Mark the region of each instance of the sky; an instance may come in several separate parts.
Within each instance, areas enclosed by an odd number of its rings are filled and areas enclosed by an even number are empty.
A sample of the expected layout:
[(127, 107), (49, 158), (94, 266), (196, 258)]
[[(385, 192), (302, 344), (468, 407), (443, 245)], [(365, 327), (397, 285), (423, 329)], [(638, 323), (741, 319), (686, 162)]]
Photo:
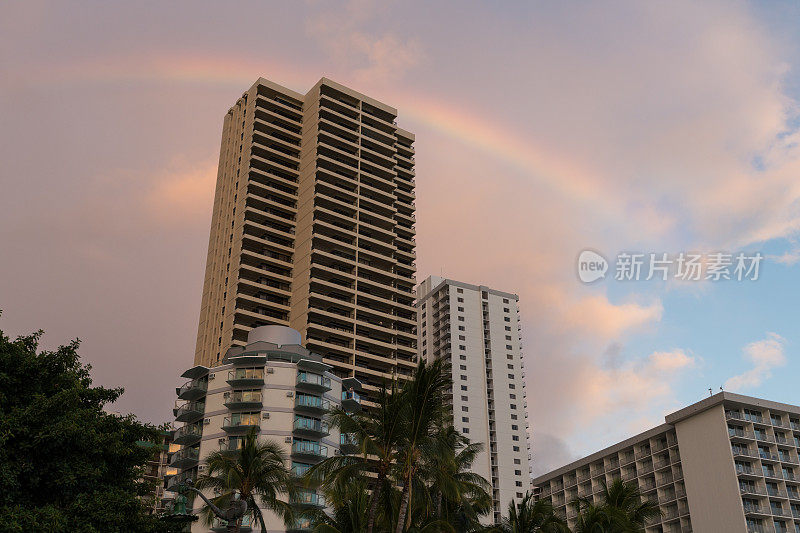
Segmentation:
[[(260, 75), (304, 94), (323, 75), (398, 108), (398, 124), (416, 134), (418, 281), (434, 274), (519, 294), (535, 473), (540, 473), (663, 422), (663, 415), (723, 389), (799, 405), (800, 348), (800, 7), (792, 1), (433, 2), (356, 0), (348, 2), (44, 2), (6, 0), (0, 8), (0, 328), (10, 337), (44, 329), (43, 347), (52, 348), (78, 337), (97, 384), (126, 388), (114, 409), (156, 423), (169, 420), (181, 371), (192, 365), (223, 116), (235, 101)], [(700, 253), (707, 269), (712, 253), (762, 254), (757, 280), (615, 280), (618, 254)], [(578, 278), (577, 257), (584, 249), (599, 252), (610, 263), (605, 278), (586, 284)]]

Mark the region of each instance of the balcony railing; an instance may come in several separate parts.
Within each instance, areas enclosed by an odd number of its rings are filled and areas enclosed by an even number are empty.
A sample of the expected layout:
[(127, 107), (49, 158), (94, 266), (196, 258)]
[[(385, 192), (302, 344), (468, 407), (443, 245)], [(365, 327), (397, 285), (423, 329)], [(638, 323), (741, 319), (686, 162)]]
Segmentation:
[(177, 392), (180, 399), (189, 400), (196, 400), (205, 396), (208, 384), (206, 379), (200, 380), (192, 380), (187, 382), (179, 388)]
[(263, 385), (264, 381), (264, 368), (237, 368), (239, 369), (229, 370), (227, 382), (232, 385)]
[(260, 427), (260, 414), (235, 414), (225, 418), (223, 424), (223, 429), (227, 430), (256, 428)]
[(295, 441), (292, 446), (292, 454), (319, 457), (328, 457), (328, 447), (317, 442), (303, 441)]
[(306, 409), (304, 410), (323, 412), (330, 409), (330, 401), (321, 397), (302, 394), (297, 394), (295, 401), (295, 409)]
[(331, 390), (331, 379), (320, 375), (307, 372), (299, 372), (297, 379), (297, 386), (302, 386), (304, 387), (322, 390)]
[(174, 409), (173, 412), (177, 422), (191, 422), (203, 416), (205, 409), (205, 402), (188, 402)]
[(325, 507), (326, 503), (325, 497), (314, 492), (308, 491), (299, 491), (292, 500), (293, 505), (308, 506)]
[(173, 443), (184, 445), (193, 443), (199, 441), (202, 435), (202, 429), (200, 425), (192, 424), (193, 425), (188, 424), (175, 431), (173, 438)]
[(293, 426), (294, 431), (301, 433), (306, 433), (318, 435), (329, 435), (329, 429), (328, 424), (320, 420), (301, 417), (296, 417)]
[(225, 402), (224, 403), (227, 407), (232, 408), (243, 406), (260, 406), (262, 403), (262, 394), (260, 390), (258, 391), (235, 391), (225, 398)]
[(170, 466), (177, 468), (186, 468), (197, 464), (199, 456), (199, 448), (194, 447), (192, 448), (183, 448), (172, 455), (170, 459)]

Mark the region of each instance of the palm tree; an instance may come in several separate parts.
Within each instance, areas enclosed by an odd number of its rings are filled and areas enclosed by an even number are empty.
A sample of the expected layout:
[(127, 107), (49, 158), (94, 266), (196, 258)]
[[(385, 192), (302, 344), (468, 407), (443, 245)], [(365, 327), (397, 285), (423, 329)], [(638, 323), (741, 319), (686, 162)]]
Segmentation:
[(502, 520), (501, 524), (487, 529), (492, 533), (568, 533), (569, 531), (564, 520), (556, 513), (550, 501), (545, 499), (534, 501), (532, 493), (528, 492), (519, 502), (510, 501), (508, 509), (508, 516)]
[(324, 491), (343, 494), (347, 492), (347, 485), (354, 478), (360, 477), (366, 479), (366, 471), (374, 470), (377, 474), (374, 482), (369, 485), (371, 492), (366, 512), (366, 533), (372, 533), (375, 527), (379, 503), (384, 500), (383, 495), (390, 491), (392, 485), (389, 476), (393, 464), (397, 461), (399, 446), (402, 440), (401, 416), (404, 410), (404, 399), (395, 379), (388, 388), (382, 385), (377, 398), (377, 407), (355, 413), (349, 413), (338, 407), (333, 408), (327, 417), (332, 427), (338, 427), (342, 434), (349, 435), (357, 449), (352, 455), (332, 456), (313, 466), (304, 476), (306, 484), (319, 484)]
[(489, 493), (491, 486), (488, 481), (478, 474), (470, 471), (472, 464), (483, 449), (483, 444), (470, 442), (450, 425), (443, 428), (439, 431), (432, 447), (426, 450), (418, 470), (419, 481), (415, 481), (415, 485), (421, 487), (431, 508), (426, 511), (441, 520), (449, 522), (457, 532), (473, 531), (480, 528), (479, 517), (487, 514), (491, 511), (492, 499)]
[(407, 521), (410, 522), (410, 503), (416, 473), (426, 452), (435, 446), (436, 433), (445, 425), (450, 413), (445, 401), (444, 394), (452, 385), (450, 378), (443, 371), (441, 360), (435, 360), (429, 365), (423, 360), (417, 366), (411, 379), (403, 383), (401, 391), (402, 403), (401, 419), (402, 431), (402, 440), (400, 444), (398, 467), (398, 480), (402, 486), (400, 505), (395, 533), (402, 533)]
[(645, 531), (645, 524), (652, 519), (658, 517), (661, 513), (657, 503), (649, 500), (643, 501), (638, 486), (633, 483), (625, 482), (618, 478), (609, 485), (604, 484), (597, 504), (587, 499), (581, 499), (576, 502), (580, 509), (575, 533), (641, 533)]
[(328, 505), (333, 510), (330, 515), (321, 510), (312, 520), (315, 525), (314, 531), (318, 533), (363, 533), (366, 529), (368, 520), (367, 515), (370, 499), (364, 477), (354, 477), (343, 485), (324, 491)]
[[(258, 521), (263, 531), (266, 527), (259, 505), (277, 513), (288, 526), (294, 518), (291, 505), (279, 499), (279, 495), (287, 495), (289, 500), (296, 494), (295, 481), (286, 466), (286, 457), (280, 444), (268, 441), (258, 441), (256, 433), (253, 429), (243, 440), (241, 448), (235, 451), (219, 451), (211, 453), (206, 459), (208, 473), (199, 476), (196, 484), (198, 489), (216, 489), (220, 494), (211, 500), (216, 506), (224, 505), (237, 490), (248, 506), (248, 513), (253, 522)], [(204, 510), (208, 524), (213, 520), (213, 515), (207, 505)], [(241, 524), (240, 519), (237, 523), (237, 533)]]

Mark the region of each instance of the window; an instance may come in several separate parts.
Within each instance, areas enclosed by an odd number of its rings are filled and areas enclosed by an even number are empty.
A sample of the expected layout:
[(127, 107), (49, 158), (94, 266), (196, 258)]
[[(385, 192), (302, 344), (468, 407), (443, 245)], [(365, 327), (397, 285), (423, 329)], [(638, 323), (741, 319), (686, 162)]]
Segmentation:
[(465, 331), (465, 327), (463, 326), (458, 326), (458, 330), (461, 331)]
[(465, 300), (461, 297), (458, 297), (457, 300), (458, 303), (463, 303), (464, 301)]
[(461, 408), (462, 412), (468, 412), (468, 410), (469, 410), (467, 406), (462, 406)]
[(461, 374), (460, 379), (465, 381), (466, 379), (467, 381), (467, 376), (463, 375), (462, 376)]
[(509, 385), (509, 389), (515, 389), (515, 384), (511, 383)]
[(510, 409), (512, 410), (516, 410), (516, 404), (510, 404)]
[(520, 447), (518, 446), (514, 446), (512, 447), (514, 452), (518, 452), (520, 451)]
[(507, 374), (508, 378), (513, 380), (514, 378), (514, 374), (508, 374), (508, 376)]
[(515, 484), (518, 487), (522, 487), (522, 482), (520, 481), (516, 481)]
[(512, 440), (515, 441), (519, 441), (519, 436), (517, 435), (512, 435)]
[(510, 322), (510, 317), (504, 317), (504, 321), (506, 322)]
[(509, 326), (505, 326), (505, 331), (511, 331), (511, 327)]
[(464, 385), (461, 385), (461, 389), (462, 391), (466, 391), (468, 390), (468, 386)]
[(506, 345), (506, 349), (511, 350), (513, 349), (513, 346), (511, 345)]
[(460, 316), (458, 317), (458, 321), (464, 321), (464, 317)]
[(463, 335), (459, 335), (459, 340), (463, 341), (465, 340), (465, 336)]
[(517, 498), (523, 498), (523, 493), (519, 492), (517, 492), (516, 495)]
[(458, 357), (460, 357), (460, 360), (467, 360), (466, 355), (462, 354)]
[(469, 433), (469, 428), (463, 428), (462, 431), (462, 433), (467, 434)]
[(459, 288), (457, 288), (457, 293), (463, 293), (463, 289)]
[(515, 369), (514, 368), (513, 364), (507, 364), (507, 368), (511, 370)]
[(502, 300), (504, 304), (508, 304), (509, 303), (509, 299), (505, 298)]
[(516, 465), (520, 465), (521, 463), (520, 459), (516, 458), (514, 460), (514, 464)]
[(511, 354), (507, 354), (507, 359), (509, 360), (513, 360), (513, 355)]
[(462, 370), (466, 371), (466, 365), (460, 365), (460, 370)]
[(511, 419), (513, 420), (517, 420), (517, 415), (515, 414), (511, 414)]
[(506, 335), (505, 338), (507, 341), (511, 341), (512, 339), (513, 338), (509, 335)]
[(515, 470), (514, 473), (518, 476), (522, 474), (521, 470)]
[(468, 396), (461, 395), (461, 400), (465, 402), (468, 401)]
[(465, 350), (466, 348), (466, 346), (464, 345), (459, 345), (459, 349), (461, 350)]
[(510, 394), (509, 397), (510, 399), (515, 400), (516, 400), (516, 395), (514, 394)]
[(464, 312), (464, 307), (459, 307), (456, 309), (460, 312)]
[(486, 291), (482, 291), (482, 299), (488, 299), (488, 293)]
[(514, 430), (518, 430), (518, 426), (517, 425), (513, 425), (513, 423), (511, 427), (513, 431)]
[(467, 417), (462, 417), (462, 422), (467, 423), (469, 422), (469, 418)]
[(509, 313), (510, 312), (509, 308), (504, 308), (504, 312), (507, 313)]

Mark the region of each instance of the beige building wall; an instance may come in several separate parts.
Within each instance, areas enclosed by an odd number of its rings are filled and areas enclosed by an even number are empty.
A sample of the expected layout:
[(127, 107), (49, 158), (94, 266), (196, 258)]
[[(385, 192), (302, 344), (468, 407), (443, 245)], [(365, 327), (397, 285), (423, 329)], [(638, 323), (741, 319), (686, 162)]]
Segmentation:
[(746, 531), (745, 518), (742, 506), (726, 423), (723, 405), (718, 405), (679, 421), (675, 424), (684, 470), (686, 490), (694, 531), (724, 531), (732, 533), (742, 533)]
[(397, 110), (325, 78), (303, 95), (261, 78), (231, 107), (224, 121), (219, 168), (195, 358), (195, 364), (216, 365), (229, 346), (242, 346), (251, 328), (266, 324), (288, 325), (301, 332), (307, 348), (322, 354), (337, 376), (359, 378), (368, 393), (376, 391), (383, 379), (409, 375), (416, 362), (416, 317), (413, 305), (415, 278), (414, 135), (396, 126)]

